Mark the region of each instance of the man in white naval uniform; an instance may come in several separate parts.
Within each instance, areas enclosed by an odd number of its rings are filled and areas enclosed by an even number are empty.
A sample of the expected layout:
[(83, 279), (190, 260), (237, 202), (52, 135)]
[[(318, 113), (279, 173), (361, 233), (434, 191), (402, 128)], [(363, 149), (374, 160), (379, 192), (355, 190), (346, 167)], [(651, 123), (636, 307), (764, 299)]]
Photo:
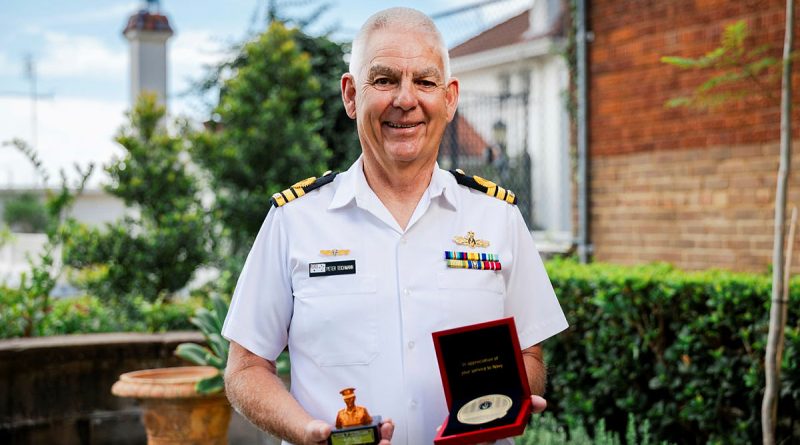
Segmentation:
[[(360, 404), (384, 418), (381, 444), (430, 444), (448, 413), (431, 335), (434, 331), (514, 316), (536, 413), (545, 409), (544, 391), (546, 375), (540, 343), (568, 326), (530, 235), (510, 193), (487, 181), (439, 169), (436, 160), (445, 125), (453, 119), (460, 93), (457, 79), (450, 77), (448, 54), (441, 36), (430, 19), (416, 10), (396, 8), (376, 13), (365, 23), (353, 44), (349, 72), (341, 77), (342, 97), (348, 115), (356, 121), (363, 154), (346, 172), (309, 179), (277, 194), (242, 271), (222, 334), (231, 341), (225, 388), (233, 405), (257, 426), (295, 444), (325, 443), (342, 403), (339, 390), (356, 387)], [(454, 268), (444, 257), (449, 250), (488, 254), (485, 268)], [(275, 360), (288, 344), (291, 357), (291, 394), (276, 375)]]

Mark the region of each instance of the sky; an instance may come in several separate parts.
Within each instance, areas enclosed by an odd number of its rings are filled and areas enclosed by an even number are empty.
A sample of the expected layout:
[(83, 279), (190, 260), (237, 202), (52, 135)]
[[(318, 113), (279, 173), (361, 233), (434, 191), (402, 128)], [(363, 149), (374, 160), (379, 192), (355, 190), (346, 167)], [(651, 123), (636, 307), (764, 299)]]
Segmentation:
[[(126, 0), (80, 0), (57, 2), (50, 0), (1, 0), (0, 5), (0, 144), (18, 137), (35, 146), (51, 178), (47, 186), (57, 186), (58, 170), (73, 172), (73, 163), (85, 166), (92, 162), (101, 167), (123, 152), (112, 139), (125, 121), (125, 113), (130, 107), (129, 88), (128, 43), (121, 34), (127, 18), (138, 10), (145, 2)], [(203, 75), (206, 66), (225, 59), (229, 45), (240, 41), (252, 31), (263, 28), (267, 0), (160, 0), (161, 12), (168, 16), (175, 33), (168, 44), (168, 107), (171, 115), (183, 115), (195, 120), (203, 117), (196, 95), (191, 94), (190, 83)], [(335, 37), (343, 40), (351, 37), (367, 17), (378, 10), (393, 6), (410, 6), (429, 14), (451, 10), (466, 3), (458, 0), (411, 0), (400, 3), (388, 2), (331, 0), (331, 7), (310, 31), (336, 28)], [(42, 187), (42, 181), (25, 157), (9, 145), (0, 145), (0, 189)], [(303, 0), (276, 0), (281, 11), (300, 18), (325, 1)], [(33, 83), (26, 73), (26, 60), (29, 56), (35, 68), (37, 100), (32, 100)], [(89, 184), (96, 189), (107, 180), (99, 167)]]

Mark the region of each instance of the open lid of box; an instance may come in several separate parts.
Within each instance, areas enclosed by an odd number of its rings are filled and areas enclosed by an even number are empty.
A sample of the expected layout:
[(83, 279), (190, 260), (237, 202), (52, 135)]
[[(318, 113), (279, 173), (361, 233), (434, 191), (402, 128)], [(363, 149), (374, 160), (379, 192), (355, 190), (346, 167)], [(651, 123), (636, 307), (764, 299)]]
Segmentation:
[(530, 409), (530, 390), (513, 317), (432, 333), (441, 376), (449, 411), (449, 415), (437, 437), (437, 443), (444, 443), (443, 438), (480, 433), (482, 438), (491, 436), (497, 438), (520, 434), (524, 429)]

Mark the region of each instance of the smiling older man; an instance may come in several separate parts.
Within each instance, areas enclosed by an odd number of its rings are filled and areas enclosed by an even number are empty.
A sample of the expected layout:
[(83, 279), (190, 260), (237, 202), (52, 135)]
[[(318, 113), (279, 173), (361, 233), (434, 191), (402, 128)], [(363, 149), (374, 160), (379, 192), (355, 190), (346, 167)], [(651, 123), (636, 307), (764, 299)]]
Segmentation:
[[(269, 212), (240, 276), (223, 334), (232, 341), (225, 381), (227, 393), (235, 407), (259, 427), (297, 444), (325, 443), (340, 405), (339, 390), (356, 386), (363, 405), (384, 418), (381, 444), (430, 444), (447, 412), (431, 336), (431, 332), (511, 316), (515, 319), (536, 413), (544, 410), (545, 373), (540, 343), (568, 326), (512, 194), (489, 181), (439, 169), (435, 159), (446, 126), (453, 118), (459, 98), (459, 82), (450, 76), (448, 54), (441, 35), (428, 17), (412, 9), (394, 8), (370, 16), (354, 41), (350, 69), (341, 79), (342, 98), (348, 115), (356, 121), (363, 154), (348, 171), (303, 181), (273, 197), (274, 208)], [(290, 394), (275, 374), (275, 359), (288, 344), (292, 362)], [(459, 261), (460, 249), (478, 254), (479, 261)]]

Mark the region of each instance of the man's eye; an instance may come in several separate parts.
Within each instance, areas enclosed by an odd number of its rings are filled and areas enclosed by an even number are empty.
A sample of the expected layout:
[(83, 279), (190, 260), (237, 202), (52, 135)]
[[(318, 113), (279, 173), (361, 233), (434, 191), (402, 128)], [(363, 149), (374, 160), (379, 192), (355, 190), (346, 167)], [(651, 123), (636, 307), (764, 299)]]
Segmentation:
[(418, 80), (417, 84), (426, 89), (432, 89), (437, 87), (437, 86), (436, 82), (428, 80)]
[(391, 80), (387, 78), (378, 78), (374, 80), (373, 79), (373, 84), (378, 85), (386, 86), (391, 84)]

